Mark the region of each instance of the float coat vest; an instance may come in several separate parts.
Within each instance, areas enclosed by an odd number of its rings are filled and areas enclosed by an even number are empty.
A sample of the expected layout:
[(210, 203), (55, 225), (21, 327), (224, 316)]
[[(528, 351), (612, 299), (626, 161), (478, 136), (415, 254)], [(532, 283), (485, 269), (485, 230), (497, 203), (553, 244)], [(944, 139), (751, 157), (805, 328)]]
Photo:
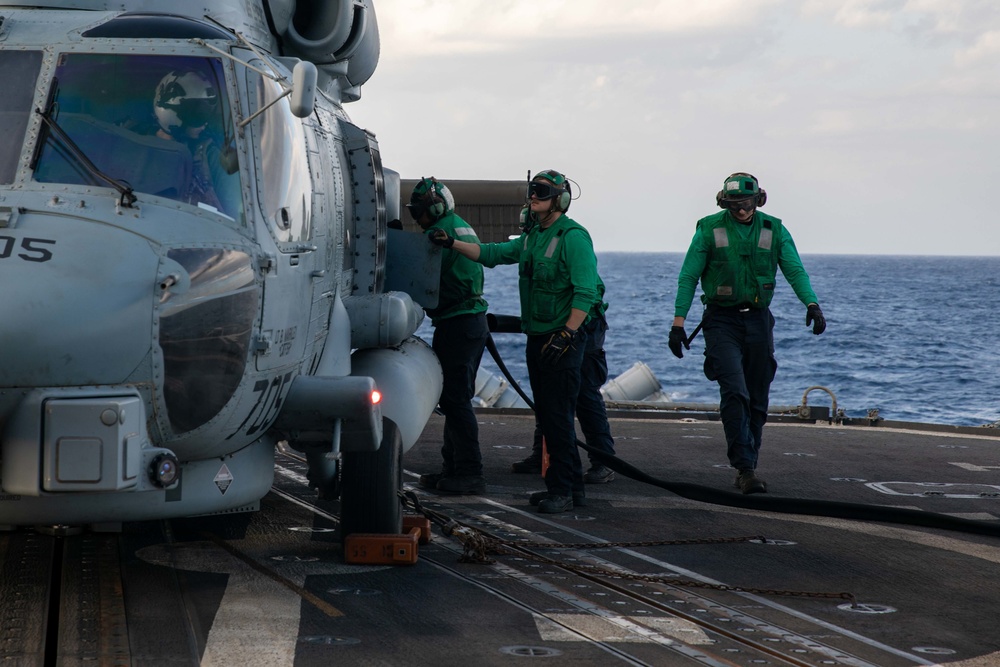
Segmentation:
[(778, 259), (777, 240), (781, 238), (781, 220), (757, 211), (745, 235), (738, 229), (741, 225), (732, 218), (727, 210), (699, 220), (698, 229), (711, 249), (705, 269), (700, 279), (703, 291), (702, 303), (722, 306), (749, 305), (755, 308), (768, 308), (774, 294)]
[(529, 335), (543, 335), (562, 329), (574, 308), (588, 313), (585, 323), (605, 308), (602, 297), (603, 284), (597, 273), (597, 262), (589, 232), (566, 215), (562, 215), (545, 230), (536, 225), (517, 238), (499, 243), (481, 244), (479, 262), (488, 267), (504, 264), (518, 264), (522, 330)]
[[(461, 315), (482, 313), (487, 311), (488, 305), (483, 296), (484, 278), (482, 266), (451, 249), (442, 249), (442, 256), (438, 307), (425, 310), (434, 323)], [(471, 243), (479, 243), (475, 230), (453, 211), (449, 211), (426, 230), (427, 234), (436, 229), (442, 229), (452, 238)]]

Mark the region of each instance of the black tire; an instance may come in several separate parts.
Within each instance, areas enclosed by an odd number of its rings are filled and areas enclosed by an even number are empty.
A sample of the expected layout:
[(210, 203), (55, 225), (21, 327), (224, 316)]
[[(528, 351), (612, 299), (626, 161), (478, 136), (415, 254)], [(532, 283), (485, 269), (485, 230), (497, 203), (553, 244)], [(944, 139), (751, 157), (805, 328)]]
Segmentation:
[(383, 436), (379, 449), (375, 452), (356, 452), (344, 453), (340, 487), (341, 507), (341, 537), (356, 533), (400, 534), (402, 527), (402, 508), (397, 494), (402, 487), (402, 441), (398, 428), (391, 420), (383, 419)]

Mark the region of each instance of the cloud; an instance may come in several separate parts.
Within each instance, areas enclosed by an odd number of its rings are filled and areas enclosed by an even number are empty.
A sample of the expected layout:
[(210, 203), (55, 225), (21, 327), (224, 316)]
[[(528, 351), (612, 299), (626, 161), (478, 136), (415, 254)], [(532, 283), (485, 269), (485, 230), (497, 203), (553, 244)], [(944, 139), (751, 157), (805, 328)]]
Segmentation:
[[(769, 211), (796, 224), (796, 240), (802, 252), (1000, 253), (1000, 227), (993, 227), (970, 248), (964, 228), (981, 219), (980, 197), (1000, 176), (991, 148), (1000, 140), (1000, 84), (995, 67), (1000, 58), (1000, 3), (995, 0), (755, 0), (702, 2), (471, 0), (374, 0), (382, 33), (382, 63), (349, 114), (378, 135), (386, 165), (409, 177), (432, 174), (445, 178), (521, 179), (528, 169), (557, 168), (573, 177), (584, 195), (572, 208), (602, 250), (685, 250), (694, 220), (713, 211), (713, 197), (726, 173), (745, 169), (759, 176), (773, 198)], [(902, 177), (934, 173), (936, 194), (932, 203), (891, 185)], [(812, 183), (837, 182), (850, 196), (843, 206), (815, 207)], [(654, 196), (634, 196), (637, 174)], [(956, 232), (941, 238), (940, 220), (948, 220)]]
[(992, 68), (1000, 57), (1000, 30), (994, 30), (980, 35), (972, 46), (957, 51), (954, 58), (954, 63), (958, 68), (969, 67), (984, 64)]
[(803, 11), (804, 15), (823, 14), (831, 14), (835, 22), (839, 25), (850, 28), (875, 28), (889, 25), (900, 8), (904, 4), (904, 0), (827, 0), (810, 0), (803, 5)]
[(490, 1), (486, 0), (375, 0), (375, 8), (379, 19), (383, 43), (395, 54), (431, 55), (498, 52), (523, 48), (525, 42), (552, 40), (559, 41), (580, 38), (597, 39), (614, 35), (665, 34), (724, 28), (743, 29), (753, 25), (762, 8), (783, 4), (781, 0), (632, 0), (627, 3), (612, 3), (605, 0), (548, 0), (544, 3), (525, 0)]

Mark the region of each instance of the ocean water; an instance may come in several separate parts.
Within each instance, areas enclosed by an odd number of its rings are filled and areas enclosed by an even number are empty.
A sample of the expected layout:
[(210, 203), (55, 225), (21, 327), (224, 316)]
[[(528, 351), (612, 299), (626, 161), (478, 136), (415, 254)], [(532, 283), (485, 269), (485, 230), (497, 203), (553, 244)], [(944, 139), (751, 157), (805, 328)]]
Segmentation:
[[(802, 259), (827, 320), (827, 332), (815, 337), (805, 325), (805, 309), (780, 275), (771, 309), (776, 321), (774, 333), (778, 370), (771, 389), (771, 405), (799, 405), (806, 388), (819, 384), (831, 390), (848, 417), (864, 417), (875, 407), (883, 419), (974, 426), (1000, 421), (1000, 257), (970, 257), (804, 255)], [(598, 253), (598, 269), (607, 287), (609, 329), (605, 346), (611, 378), (640, 361), (647, 363), (672, 401), (718, 403), (718, 385), (705, 379), (702, 369), (704, 342), (700, 333), (680, 360), (670, 354), (667, 344), (682, 253)], [(495, 314), (519, 314), (516, 265), (485, 269), (485, 296)], [(505, 364), (530, 397), (522, 335), (493, 334)], [(699, 320), (702, 308), (697, 295), (685, 327), (690, 336)], [(830, 406), (830, 397), (816, 390), (808, 396), (809, 405)], [(482, 366), (500, 376), (499, 370), (487, 351)], [(431, 330), (426, 320), (418, 334), (430, 341)]]

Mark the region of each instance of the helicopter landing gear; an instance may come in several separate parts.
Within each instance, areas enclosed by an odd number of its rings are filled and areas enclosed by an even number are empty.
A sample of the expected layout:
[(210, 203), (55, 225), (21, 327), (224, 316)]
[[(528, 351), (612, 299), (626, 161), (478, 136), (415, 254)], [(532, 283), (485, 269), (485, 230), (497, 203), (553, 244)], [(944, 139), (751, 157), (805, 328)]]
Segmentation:
[(354, 533), (372, 533), (399, 534), (402, 527), (402, 508), (397, 494), (402, 487), (402, 439), (398, 428), (393, 421), (383, 418), (383, 435), (379, 449), (374, 452), (344, 452), (340, 486), (341, 506), (341, 538)]

